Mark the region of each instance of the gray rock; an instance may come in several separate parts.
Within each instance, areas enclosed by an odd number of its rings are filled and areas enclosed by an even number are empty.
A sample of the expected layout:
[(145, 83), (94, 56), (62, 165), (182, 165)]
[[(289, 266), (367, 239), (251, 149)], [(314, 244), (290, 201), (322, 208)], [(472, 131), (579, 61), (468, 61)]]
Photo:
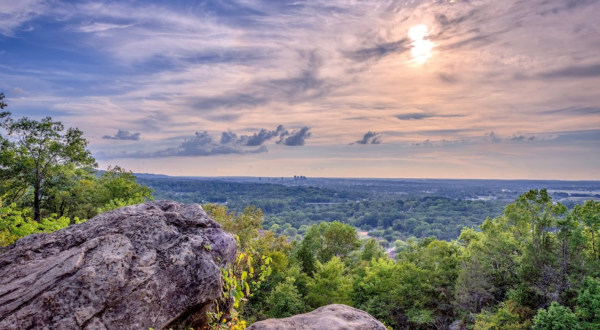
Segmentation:
[(467, 330), (467, 327), (461, 322), (463, 321), (458, 320), (456, 321), (455, 321), (450, 325), (448, 329), (451, 330)]
[(286, 330), (290, 329), (307, 330), (386, 330), (385, 326), (370, 315), (363, 311), (345, 305), (333, 304), (316, 309), (309, 313), (297, 315), (288, 318), (278, 319), (270, 319), (254, 323), (246, 330)]
[(185, 205), (170, 201), (158, 201), (122, 208), (102, 214), (86, 222), (49, 234), (36, 234), (23, 238), (0, 254), (0, 329), (7, 330), (15, 329), (58, 330), (66, 329), (105, 330), (132, 329), (178, 329), (187, 325), (202, 324), (207, 310), (211, 309), (222, 291), (220, 267), (235, 261), (236, 245), (235, 238), (221, 229), (220, 225), (208, 217), (200, 205)]

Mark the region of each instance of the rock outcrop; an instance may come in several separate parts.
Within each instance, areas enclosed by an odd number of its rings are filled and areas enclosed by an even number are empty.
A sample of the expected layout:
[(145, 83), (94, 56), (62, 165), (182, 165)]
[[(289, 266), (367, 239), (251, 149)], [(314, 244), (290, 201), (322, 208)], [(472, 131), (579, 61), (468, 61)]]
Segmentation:
[(222, 292), (220, 267), (235, 261), (236, 243), (232, 235), (223, 231), (218, 223), (208, 217), (200, 205), (185, 205), (170, 201), (158, 201), (122, 208), (102, 214), (86, 222), (49, 234), (36, 234), (23, 238), (0, 255), (0, 329), (7, 330), (13, 329), (60, 330), (65, 329), (98, 330), (141, 329), (177, 329), (202, 323), (207, 312)]
[(309, 313), (297, 315), (288, 318), (278, 319), (270, 319), (254, 323), (246, 330), (386, 330), (386, 327), (366, 312), (345, 305), (333, 304), (319, 308)]

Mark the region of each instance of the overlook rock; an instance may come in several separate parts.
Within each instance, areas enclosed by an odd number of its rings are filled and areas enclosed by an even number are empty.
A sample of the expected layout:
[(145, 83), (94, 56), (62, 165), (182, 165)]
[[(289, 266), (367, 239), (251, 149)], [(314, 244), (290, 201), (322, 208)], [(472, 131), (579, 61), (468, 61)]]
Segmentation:
[(295, 329), (300, 330), (386, 330), (385, 326), (370, 315), (363, 311), (345, 305), (335, 304), (331, 304), (317, 309), (309, 313), (297, 315), (291, 317), (279, 319), (270, 319), (254, 323), (246, 330), (291, 330)]
[(236, 244), (234, 237), (222, 230), (220, 225), (206, 215), (200, 205), (186, 205), (170, 201), (157, 201), (118, 209), (100, 215), (83, 223), (49, 234), (36, 234), (23, 238), (0, 254), (0, 329), (57, 329), (114, 330), (123, 329), (179, 329), (186, 325), (199, 325), (222, 291), (220, 267), (235, 260)]

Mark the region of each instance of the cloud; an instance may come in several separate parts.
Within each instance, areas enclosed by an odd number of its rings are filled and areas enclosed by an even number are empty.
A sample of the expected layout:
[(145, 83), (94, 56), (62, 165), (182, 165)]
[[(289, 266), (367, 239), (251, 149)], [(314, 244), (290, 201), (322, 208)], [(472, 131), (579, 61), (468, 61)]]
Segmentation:
[(99, 32), (106, 31), (112, 29), (122, 29), (127, 28), (133, 26), (133, 24), (128, 24), (124, 25), (107, 23), (91, 23), (93, 24), (84, 25), (74, 28), (75, 31), (80, 32), (88, 33), (95, 32)]
[(220, 143), (223, 144), (233, 144), (237, 145), (254, 147), (255, 146), (259, 146), (268, 141), (274, 138), (279, 137), (283, 134), (287, 132), (283, 125), (279, 125), (275, 130), (271, 131), (266, 129), (262, 129), (258, 132), (251, 135), (243, 135), (239, 136), (231, 131), (222, 132)]
[(381, 133), (368, 131), (363, 137), (363, 138), (351, 144), (355, 143), (364, 145), (369, 144), (378, 144), (382, 143)]
[[(0, 34), (8, 36), (14, 36), (14, 30), (19, 28), (24, 24), (41, 15), (45, 12), (47, 12), (47, 5), (44, 0), (21, 0), (17, 1), (4, 1), (0, 7)], [(28, 27), (29, 32), (33, 30), (33, 27)]]
[(585, 116), (589, 115), (600, 114), (600, 107), (571, 107), (567, 108), (560, 108), (562, 109), (549, 110), (541, 112), (543, 114), (564, 114), (570, 116), (577, 115), (581, 115)]
[[(318, 151), (310, 155), (310, 162), (323, 163), (339, 152), (339, 142), (363, 138), (365, 128), (384, 134), (388, 148), (368, 148), (372, 152), (395, 158), (394, 145), (469, 139), (475, 144), (501, 140), (505, 147), (533, 148), (549, 132), (598, 128), (597, 112), (600, 96), (593, 86), (598, 85), (598, 16), (600, 1), (588, 0), (433, 1), (429, 0), (352, 1), (342, 0), (246, 0), (204, 1), (194, 6), (187, 1), (109, 1), (22, 0), (4, 2), (0, 9), (0, 34), (10, 34), (0, 66), (0, 87), (7, 91), (18, 85), (28, 93), (11, 101), (11, 108), (30, 117), (48, 115), (85, 131), (93, 148), (117, 148), (118, 144), (99, 143), (98, 139), (117, 126), (144, 133), (144, 141), (121, 148), (144, 148), (143, 157), (153, 150), (169, 150), (166, 154), (193, 153), (205, 155), (248, 152), (273, 143), (293, 145), (314, 144), (305, 138), (312, 132), (328, 132), (313, 141)], [(436, 45), (429, 60), (418, 67), (411, 58), (408, 31), (416, 25), (427, 25), (428, 39)], [(276, 134), (278, 124), (299, 130), (303, 123), (311, 124), (305, 135)], [(200, 146), (201, 138), (192, 133), (200, 128), (210, 128), (211, 142)], [(296, 164), (278, 153), (269, 154), (285, 168)], [(468, 150), (475, 158), (486, 148)], [(492, 129), (507, 135), (485, 136)], [(183, 148), (183, 136), (195, 140)], [(34, 41), (52, 40), (51, 45)], [(532, 135), (535, 142), (525, 144)], [(36, 28), (25, 34), (26, 27)]]
[(300, 129), (292, 131), (291, 133), (285, 130), (281, 133), (279, 141), (277, 141), (278, 144), (282, 144), (288, 146), (305, 146), (305, 140), (311, 137), (313, 135), (310, 131), (310, 127), (306, 126)]
[(238, 139), (237, 134), (234, 133), (230, 131), (226, 131), (228, 132), (222, 132), (222, 134), (220, 142), (222, 144), (234, 143)]
[(532, 141), (536, 139), (536, 137), (535, 136), (531, 136), (527, 137), (523, 135), (514, 135), (511, 140), (516, 141)]
[(372, 47), (359, 49), (347, 52), (344, 53), (346, 57), (355, 61), (365, 61), (373, 59), (379, 59), (387, 55), (392, 54), (398, 54), (410, 50), (410, 46), (406, 45), (408, 41), (405, 37), (404, 39), (397, 41), (389, 42), (380, 44)]
[(136, 141), (140, 140), (141, 136), (140, 137), (141, 133), (131, 133), (130, 131), (124, 130), (118, 130), (118, 131), (114, 136), (106, 135), (105, 135), (101, 138), (105, 139), (122, 140), (131, 140)]
[(406, 114), (401, 114), (395, 115), (396, 118), (400, 120), (422, 120), (432, 118), (447, 118), (458, 117), (462, 117), (462, 115), (442, 115), (431, 113), (404, 113)]
[(14, 87), (13, 90), (14, 93), (18, 94), (22, 94), (24, 93), (23, 89), (22, 89), (19, 87)]
[(451, 144), (461, 143), (465, 143), (470, 142), (468, 139), (452, 140), (443, 139), (439, 140), (434, 140), (428, 139), (426, 140), (421, 142), (417, 142), (411, 143), (412, 146), (421, 147), (428, 147), (443, 146)]
[(245, 135), (240, 138), (242, 140), (242, 144), (248, 146), (261, 146), (264, 142), (269, 140), (275, 137), (281, 136), (285, 130), (283, 125), (279, 125), (275, 131), (269, 131), (265, 129), (262, 129), (257, 133), (252, 134), (254, 135), (248, 136)]
[(578, 66), (570, 66), (555, 70), (546, 72), (539, 75), (539, 77), (546, 78), (593, 78), (600, 77), (600, 64), (590, 64), (592, 65)]
[(547, 137), (538, 136), (532, 135), (514, 134), (512, 135), (514, 136), (505, 138), (498, 136), (500, 135), (496, 133), (493, 131), (489, 131), (491, 132), (485, 134), (485, 136), (484, 141), (488, 141), (496, 143), (505, 142), (517, 142), (530, 141), (546, 139)]
[(429, 114), (423, 113), (406, 113), (408, 114), (403, 114), (395, 115), (396, 118), (402, 120), (420, 120), (434, 117), (434, 116)]
[[(221, 133), (220, 139), (216, 140), (206, 131), (196, 132), (193, 137), (184, 139), (177, 147), (172, 147), (150, 152), (141, 151), (135, 152), (101, 152), (100, 156), (106, 158), (149, 158), (182, 157), (207, 156), (234, 154), (255, 154), (268, 152), (268, 147), (262, 144), (275, 138), (280, 138), (276, 143), (291, 146), (301, 146), (305, 144), (305, 139), (311, 136), (310, 128), (306, 127), (292, 132), (287, 131), (282, 125), (279, 125), (276, 130), (271, 130), (262, 129), (257, 132), (250, 135), (238, 135), (231, 131), (226, 131)], [(116, 137), (105, 136), (104, 138), (116, 139)]]
[(499, 137), (498, 134), (493, 131), (489, 131), (491, 132), (485, 134), (487, 140), (491, 141), (495, 143), (501, 142), (502, 140), (503, 139)]

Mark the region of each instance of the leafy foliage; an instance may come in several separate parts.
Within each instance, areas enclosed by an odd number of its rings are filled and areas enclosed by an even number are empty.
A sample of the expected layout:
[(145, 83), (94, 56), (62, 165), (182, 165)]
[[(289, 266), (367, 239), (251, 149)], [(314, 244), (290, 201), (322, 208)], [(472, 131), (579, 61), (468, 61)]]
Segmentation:
[(289, 317), (303, 312), (305, 308), (304, 302), (295, 284), (295, 280), (291, 277), (287, 277), (284, 282), (277, 285), (267, 298), (266, 303), (269, 307), (269, 317), (280, 318)]
[(70, 128), (65, 132), (62, 123), (54, 121), (48, 116), (40, 121), (31, 120), (26, 117), (16, 120), (11, 117), (11, 112), (1, 112), (0, 117), (0, 127), (7, 131), (8, 138), (0, 137), (0, 178), (13, 194), (12, 201), (22, 198), (28, 189), (32, 190), (32, 199), (33, 217), (35, 221), (41, 221), (42, 215), (42, 204), (49, 196), (45, 191), (59, 172), (66, 166), (87, 167), (96, 167), (96, 162), (87, 149), (88, 142), (82, 137), (83, 132), (75, 128)]
[(313, 278), (309, 279), (307, 287), (308, 291), (306, 298), (307, 303), (310, 307), (315, 308), (335, 303), (342, 304), (352, 305), (350, 297), (352, 287), (352, 283), (345, 266), (339, 257), (335, 256), (329, 260), (326, 264), (322, 264), (317, 260), (316, 270)]
[[(64, 126), (48, 117), (38, 122), (25, 117), (17, 120), (12, 119), (10, 112), (1, 112), (0, 117), (0, 125), (7, 133), (7, 137), (0, 136), (0, 246), (5, 246), (13, 243), (20, 238), (34, 233), (55, 231), (86, 220), (98, 214), (118, 207), (140, 203), (152, 198), (152, 190), (138, 183), (133, 173), (117, 166), (111, 167), (99, 174), (94, 170), (95, 161), (87, 149), (88, 142), (82, 137), (82, 132), (75, 128), (70, 128), (64, 133)], [(1, 102), (4, 95), (0, 95)]]
[(540, 309), (533, 319), (533, 330), (577, 330), (581, 329), (577, 316), (572, 312), (570, 308), (562, 306), (556, 302), (552, 302), (548, 309)]

